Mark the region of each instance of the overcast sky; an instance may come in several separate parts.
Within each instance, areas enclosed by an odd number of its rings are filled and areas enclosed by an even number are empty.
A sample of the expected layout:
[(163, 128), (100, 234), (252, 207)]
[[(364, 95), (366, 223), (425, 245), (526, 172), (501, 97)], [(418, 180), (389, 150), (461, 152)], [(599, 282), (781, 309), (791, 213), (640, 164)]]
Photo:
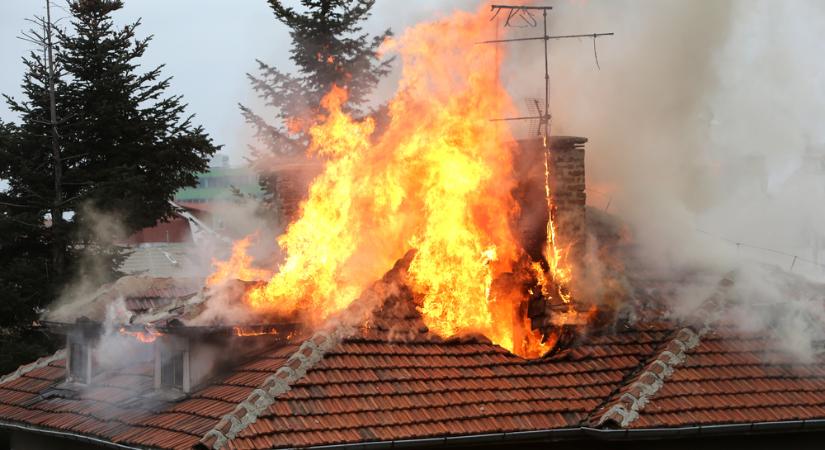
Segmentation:
[[(280, 67), (288, 65), (289, 40), (286, 28), (276, 21), (265, 0), (126, 0), (124, 9), (117, 14), (116, 21), (119, 26), (141, 18), (142, 26), (137, 30), (140, 37), (155, 35), (142, 62), (148, 67), (166, 63), (165, 75), (173, 77), (171, 93), (183, 94), (191, 112), (196, 114), (196, 123), (202, 124), (217, 142), (225, 145), (234, 165), (241, 162), (240, 156), (249, 140), (249, 132), (237, 109), (237, 102), (252, 103), (254, 99), (244, 74), (255, 70), (256, 57)], [(21, 77), (24, 69), (20, 59), (32, 48), (31, 44), (15, 38), (29, 25), (25, 18), (44, 13), (44, 2), (40, 0), (0, 0), (0, 92), (19, 98)], [(471, 7), (478, 4), (478, 0), (378, 0), (372, 18), (366, 27), (370, 32), (389, 27), (399, 32), (412, 23), (460, 7)], [(4, 102), (0, 107), (0, 118), (7, 121), (16, 119)], [(64, 9), (53, 12), (58, 17), (67, 16)]]

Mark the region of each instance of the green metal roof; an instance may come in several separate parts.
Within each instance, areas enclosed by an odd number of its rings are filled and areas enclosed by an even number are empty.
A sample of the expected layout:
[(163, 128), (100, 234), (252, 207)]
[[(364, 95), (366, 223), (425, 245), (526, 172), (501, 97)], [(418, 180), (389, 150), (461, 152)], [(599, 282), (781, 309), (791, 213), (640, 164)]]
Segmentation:
[[(176, 193), (175, 199), (179, 201), (202, 201), (229, 200), (235, 197), (232, 188), (238, 189), (244, 195), (263, 196), (263, 191), (258, 183), (257, 173), (248, 168), (238, 167), (240, 168), (211, 168), (207, 173), (198, 174), (199, 186), (182, 189)], [(213, 183), (226, 184), (218, 186), (208, 186)], [(218, 182), (222, 178), (226, 178), (226, 181)]]

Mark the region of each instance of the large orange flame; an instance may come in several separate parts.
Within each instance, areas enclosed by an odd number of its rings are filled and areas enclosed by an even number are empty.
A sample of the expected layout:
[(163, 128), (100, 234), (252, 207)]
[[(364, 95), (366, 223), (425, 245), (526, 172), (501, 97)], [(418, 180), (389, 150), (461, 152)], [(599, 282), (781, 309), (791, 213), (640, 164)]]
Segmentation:
[(505, 272), (511, 272), (522, 251), (510, 231), (509, 220), (518, 209), (511, 193), (514, 183), (510, 149), (514, 140), (506, 126), (489, 119), (513, 114), (512, 104), (494, 70), (503, 54), (477, 44), (492, 32), (486, 4), (475, 13), (458, 12), (448, 18), (410, 28), (398, 39), (386, 43), (384, 50), (398, 52), (404, 65), (398, 91), (389, 104), (390, 121), (385, 130), (376, 137), (373, 119), (356, 119), (341, 111), (347, 97), (346, 89), (335, 86), (322, 102), (323, 113), (309, 130), (312, 141), (308, 154), (325, 159), (325, 170), (313, 181), (300, 215), (278, 240), (286, 258), (268, 282), (248, 290), (246, 300), (253, 308), (287, 314), (297, 310), (311, 311), (310, 317), (320, 320), (346, 307), (412, 247), (417, 250), (408, 271), (410, 287), (422, 296), (421, 313), (431, 331), (445, 335), (469, 332), (483, 333), (500, 346), (526, 356), (536, 356), (546, 349), (518, 311), (524, 298), (500, 298), (491, 292), (492, 281)]
[(272, 272), (269, 270), (253, 267), (253, 260), (252, 256), (248, 254), (248, 249), (256, 235), (254, 234), (237, 241), (233, 244), (231, 256), (228, 261), (221, 261), (213, 259), (212, 263), (216, 270), (206, 279), (206, 286), (212, 286), (231, 279), (238, 279), (244, 281), (253, 281), (267, 279), (272, 276)]

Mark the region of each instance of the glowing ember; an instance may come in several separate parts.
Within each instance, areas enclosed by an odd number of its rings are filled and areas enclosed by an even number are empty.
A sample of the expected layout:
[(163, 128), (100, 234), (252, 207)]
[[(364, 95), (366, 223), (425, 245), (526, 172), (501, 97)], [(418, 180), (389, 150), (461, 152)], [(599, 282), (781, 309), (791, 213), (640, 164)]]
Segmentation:
[(251, 329), (253, 328), (247, 329), (242, 327), (234, 326), (233, 331), (236, 336), (246, 337), (251, 336), (274, 335), (278, 335), (279, 331), (274, 327)]
[[(399, 52), (404, 65), (398, 91), (389, 104), (390, 122), (380, 136), (374, 135), (375, 125), (371, 118), (358, 120), (342, 112), (348, 91), (335, 86), (322, 102), (323, 112), (309, 129), (312, 141), (307, 154), (325, 159), (325, 171), (311, 184), (308, 198), (302, 205), (300, 216), (277, 241), (287, 257), (268, 281), (247, 291), (245, 301), (254, 308), (265, 312), (287, 314), (301, 309), (310, 320), (321, 320), (349, 305), (363, 290), (380, 277), (411, 248), (417, 249), (408, 269), (408, 286), (421, 297), (420, 311), (429, 330), (446, 336), (469, 332), (482, 333), (501, 346), (524, 356), (538, 356), (552, 347), (553, 342), (542, 343), (519, 309), (526, 300), (522, 294), (491, 294), (492, 282), (503, 274), (513, 272), (523, 252), (510, 230), (510, 221), (519, 208), (511, 195), (514, 183), (510, 148), (514, 140), (506, 126), (489, 118), (513, 115), (510, 98), (497, 79), (495, 69), (504, 53), (474, 44), (487, 38), (491, 31), (487, 4), (476, 13), (457, 12), (449, 18), (413, 27), (397, 40), (385, 43), (385, 50)], [(252, 263), (246, 255), (249, 239), (239, 242), (228, 263), (217, 263), (218, 270), (209, 280), (221, 280), (229, 276), (242, 277)], [(549, 223), (547, 257), (555, 286), (566, 285), (570, 278), (563, 253), (555, 248), (555, 228)], [(289, 127), (300, 126), (304, 121), (292, 120)], [(536, 275), (548, 279), (540, 269)]]
[(121, 335), (134, 337), (134, 338), (143, 343), (151, 343), (155, 341), (158, 337), (163, 335), (163, 334), (151, 328), (146, 328), (145, 331), (133, 331), (122, 327), (118, 330)]

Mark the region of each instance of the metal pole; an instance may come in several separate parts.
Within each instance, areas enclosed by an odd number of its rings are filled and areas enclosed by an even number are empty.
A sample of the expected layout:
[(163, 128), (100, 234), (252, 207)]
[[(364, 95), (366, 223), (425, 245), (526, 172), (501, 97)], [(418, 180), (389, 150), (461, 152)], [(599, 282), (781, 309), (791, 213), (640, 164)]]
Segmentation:
[(584, 38), (596, 38), (606, 36), (612, 36), (616, 34), (611, 32), (612, 33), (593, 33), (569, 35), (554, 35), (543, 37), (544, 36), (534, 37), (520, 38), (498, 39), (478, 42), (477, 44), (485, 44), (502, 43), (517, 42), (561, 39)]
[(46, 0), (46, 15), (45, 30), (47, 62), (49, 106), (50, 120), (52, 153), (54, 169), (54, 202), (51, 209), (52, 221), (51, 229), (52, 237), (52, 260), (54, 273), (59, 277), (63, 272), (63, 228), (62, 162), (59, 145), (59, 135), (57, 127), (57, 120), (55, 86), (55, 73), (52, 37), (52, 27), (50, 9), (50, 0)]
[(545, 77), (545, 97), (544, 122), (545, 126), (544, 131), (544, 144), (546, 148), (549, 144), (548, 143), (550, 131), (549, 128), (550, 117), (549, 112), (549, 72), (548, 49), (548, 45), (549, 37), (547, 29), (547, 9), (543, 10), (544, 32), (544, 55)]

